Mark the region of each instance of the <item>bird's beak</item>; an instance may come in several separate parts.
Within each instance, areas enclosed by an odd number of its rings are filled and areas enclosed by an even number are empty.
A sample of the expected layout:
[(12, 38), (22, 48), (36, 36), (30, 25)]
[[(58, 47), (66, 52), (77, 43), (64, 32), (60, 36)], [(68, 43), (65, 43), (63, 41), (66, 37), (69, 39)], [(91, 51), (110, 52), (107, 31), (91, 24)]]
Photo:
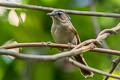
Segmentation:
[(47, 15), (52, 16), (56, 15), (55, 14), (55, 12), (49, 12), (51, 13), (47, 13)]

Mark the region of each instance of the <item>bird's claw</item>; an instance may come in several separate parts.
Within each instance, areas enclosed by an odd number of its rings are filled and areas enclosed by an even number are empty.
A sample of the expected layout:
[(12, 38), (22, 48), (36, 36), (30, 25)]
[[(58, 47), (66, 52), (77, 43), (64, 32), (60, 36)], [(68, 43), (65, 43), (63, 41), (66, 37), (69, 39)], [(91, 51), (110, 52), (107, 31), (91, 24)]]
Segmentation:
[(68, 43), (69, 47), (68, 46), (68, 50), (71, 50), (71, 46), (74, 45), (72, 43)]
[(53, 42), (49, 41), (48, 40), (47, 44), (51, 44)]

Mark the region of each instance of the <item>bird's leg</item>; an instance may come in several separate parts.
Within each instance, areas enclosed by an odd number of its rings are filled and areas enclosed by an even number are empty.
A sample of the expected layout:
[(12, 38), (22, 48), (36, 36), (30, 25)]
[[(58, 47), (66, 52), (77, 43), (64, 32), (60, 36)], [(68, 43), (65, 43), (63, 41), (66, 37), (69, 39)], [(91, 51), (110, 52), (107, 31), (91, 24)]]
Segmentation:
[(71, 46), (74, 45), (72, 43), (68, 43), (69, 47), (68, 46), (68, 50), (71, 50)]

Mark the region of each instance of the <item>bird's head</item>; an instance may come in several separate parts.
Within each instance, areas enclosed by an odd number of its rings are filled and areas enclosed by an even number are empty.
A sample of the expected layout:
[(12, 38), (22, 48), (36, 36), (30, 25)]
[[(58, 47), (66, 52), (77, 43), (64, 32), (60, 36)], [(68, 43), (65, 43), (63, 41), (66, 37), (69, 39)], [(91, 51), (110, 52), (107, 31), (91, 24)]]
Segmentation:
[(64, 11), (60, 10), (53, 10), (53, 11), (47, 14), (48, 15), (52, 17), (53, 21), (56, 21), (64, 23), (70, 22), (70, 18)]

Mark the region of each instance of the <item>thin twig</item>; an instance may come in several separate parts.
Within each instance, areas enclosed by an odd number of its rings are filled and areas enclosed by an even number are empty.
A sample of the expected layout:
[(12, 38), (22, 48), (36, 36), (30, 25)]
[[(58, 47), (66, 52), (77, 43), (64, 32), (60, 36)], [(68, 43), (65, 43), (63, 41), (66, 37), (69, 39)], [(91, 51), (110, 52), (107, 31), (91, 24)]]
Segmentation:
[[(111, 34), (113, 34), (108, 32), (109, 33), (105, 33), (101, 35), (101, 33), (102, 33), (106, 30), (102, 30), (104, 31), (101, 31), (96, 39), (96, 40), (100, 41), (100, 42), (106, 38)], [(116, 24), (118, 25), (108, 30), (114, 30), (112, 31), (118, 32), (120, 29), (120, 23), (118, 24)]]
[[(85, 46), (81, 44), (79, 46), (78, 44), (77, 48), (74, 49), (70, 51), (59, 53), (61, 54), (49, 55), (33, 55), (23, 54), (19, 54), (15, 52), (8, 50), (2, 48), (6, 48), (5, 46), (0, 47), (1, 48), (0, 50), (0, 54), (3, 55), (10, 55), (16, 57), (20, 59), (34, 60), (47, 61), (51, 61), (61, 58), (69, 56), (75, 55), (81, 52), (85, 52), (90, 50), (94, 51), (105, 52), (112, 54), (120, 55), (120, 51), (110, 50), (106, 49), (94, 48), (95, 47), (95, 43), (94, 45), (90, 44), (86, 46)], [(111, 17), (120, 18), (120, 14), (110, 13), (96, 12), (80, 11), (74, 10), (70, 10), (60, 9), (66, 12), (67, 13), (79, 15), (95, 16)], [(0, 3), (0, 6), (15, 8), (20, 8), (31, 9), (36, 10), (51, 11), (57, 8), (52, 8), (40, 6), (26, 5), (17, 4), (9, 3)], [(102, 74), (107, 76), (105, 80), (109, 79), (108, 78), (108, 77), (112, 77), (115, 78), (120, 79), (120, 77), (118, 76), (116, 76), (109, 74), (106, 73), (95, 69), (87, 66), (85, 66), (71, 59), (69, 61), (73, 63), (75, 65), (82, 68), (90, 70), (97, 73)], [(45, 44), (44, 45), (42, 42), (41, 47), (49, 46), (50, 47), (57, 47), (57, 48), (61, 47), (61, 45), (62, 45), (62, 48), (63, 48), (72, 48), (77, 46), (72, 45), (74, 46), (68, 46), (70, 47), (64, 45), (64, 46), (61, 44), (60, 44), (56, 46), (56, 43), (55, 45)], [(105, 32), (107, 33), (101, 34), (103, 35), (98, 35), (98, 36), (95, 40), (100, 42), (102, 41), (110, 35), (112, 33)], [(27, 45), (23, 43), (21, 46), (21, 44), (17, 45), (7, 46), (7, 48), (24, 47), (30, 47), (30, 45), (33, 46), (33, 45), (37, 47), (39, 46), (40, 48), (40, 45), (36, 44), (35, 45), (32, 43), (28, 45)], [(113, 67), (109, 73), (112, 73), (115, 69), (120, 61), (120, 58), (119, 58), (114, 62)], [(112, 30), (116, 32), (119, 30), (120, 30), (120, 24), (117, 25), (117, 26), (111, 29)], [(80, 47), (82, 48), (79, 48)]]
[[(118, 58), (113, 62), (113, 66), (111, 70), (110, 69), (109, 74), (112, 74), (113, 72), (117, 67), (117, 66), (120, 62), (120, 57)], [(108, 80), (109, 76), (107, 76), (103, 79), (105, 80)]]
[[(75, 55), (79, 54), (83, 52), (86, 52), (90, 50), (94, 49), (96, 44), (95, 45), (96, 41), (99, 42), (100, 42), (109, 36), (111, 33), (107, 32), (104, 30), (102, 31), (101, 31), (96, 39), (92, 39), (85, 41), (78, 45), (72, 50), (71, 51), (63, 52), (58, 54), (52, 55), (45, 55), (47, 56), (43, 55), (35, 55), (23, 54), (19, 54), (15, 52), (9, 50), (3, 49), (0, 50), (0, 54), (3, 55), (10, 55), (20, 59), (34, 60), (45, 61), (51, 61), (61, 58)], [(116, 32), (118, 32), (120, 29), (120, 22), (117, 26), (110, 29), (108, 29)], [(103, 71), (103, 75), (112, 76), (110, 77), (119, 78), (120, 80), (120, 77), (114, 76), (110, 74), (111, 75), (104, 74), (104, 73)], [(91, 69), (90, 67), (89, 70), (93, 71), (92, 67)], [(77, 63), (76, 64), (77, 66)]]
[(118, 76), (114, 76), (111, 74), (106, 73), (102, 71), (92, 68), (88, 66), (86, 66), (70, 58), (69, 57), (69, 62), (70, 62), (76, 66), (84, 69), (89, 70), (96, 73), (105, 75), (106, 76), (112, 77), (118, 79), (120, 79), (120, 77)]
[[(69, 54), (72, 52), (70, 51), (68, 52), (70, 53), (66, 52), (62, 52), (61, 54), (50, 55), (45, 55), (47, 56), (41, 55), (37, 55), (23, 54), (17, 53), (13, 51), (4, 49), (0, 49), (0, 54), (3, 55), (10, 55), (23, 60), (32, 60), (45, 61), (51, 61), (56, 60), (60, 58), (64, 57), (64, 56), (61, 57), (62, 54), (63, 55)], [(115, 78), (120, 79), (120, 77), (118, 76), (112, 75), (99, 70), (86, 66), (84, 66), (84, 65), (77, 62), (73, 60), (69, 60), (70, 62), (77, 66), (85, 69), (90, 70), (99, 74), (106, 75), (104, 76), (109, 76)], [(79, 50), (79, 51), (83, 51), (81, 50), (83, 49)], [(72, 54), (73, 53), (74, 53), (73, 51)]]
[[(58, 48), (71, 49), (77, 46), (75, 45), (64, 44), (50, 43), (44, 42), (40, 42), (38, 43), (19, 43), (10, 45), (0, 46), (0, 49), (8, 49), (17, 48), (30, 47), (45, 47)], [(100, 48), (95, 48), (89, 51), (97, 52), (101, 53), (99, 52), (111, 55), (116, 55), (120, 56), (120, 51), (108, 49)]]
[[(97, 20), (97, 17), (93, 16), (91, 18), (94, 30), (96, 35), (98, 35), (100, 31), (100, 27)], [(95, 7), (96, 0), (91, 0), (90, 8), (92, 12), (93, 11), (96, 12), (96, 5)], [(102, 47), (105, 48), (109, 49), (107, 48), (109, 48), (105, 40), (103, 40), (102, 43), (103, 43)], [(116, 64), (113, 64), (113, 66), (109, 73), (110, 74), (114, 71), (117, 66)], [(104, 80), (107, 80), (109, 77), (110, 76), (106, 76)], [(112, 59), (112, 55), (108, 55), (109, 58)]]
[(80, 53), (81, 51), (81, 53), (86, 52), (94, 48), (96, 46), (89, 44), (91, 45), (85, 46), (83, 47), (78, 49), (69, 51), (63, 52), (53, 55), (34, 55), (24, 54), (20, 53), (22, 54), (19, 53), (19, 54), (10, 50), (4, 49), (0, 49), (0, 54), (3, 55), (8, 55), (13, 56), (20, 59), (34, 60), (43, 61), (52, 61), (65, 57), (76, 55)]
[[(99, 26), (97, 21), (97, 17), (93, 16), (92, 19), (93, 27), (96, 34), (97, 36), (100, 31), (100, 26)], [(120, 61), (120, 57), (113, 62), (113, 66), (111, 70), (110, 69), (109, 74), (113, 74), (112, 73), (116, 68)], [(91, 4), (90, 5), (91, 11), (96, 11), (96, 7), (95, 4), (96, 0), (91, 0)], [(103, 45), (102, 47), (105, 48), (109, 48), (105, 40), (102, 41)], [(108, 80), (109, 76), (107, 76), (103, 79), (105, 80)], [(107, 55), (111, 58), (112, 58), (112, 55)]]
[[(73, 10), (61, 9), (59, 9), (64, 11), (66, 12), (66, 13), (80, 15), (93, 16), (98, 16), (109, 17), (120, 18), (120, 14), (112, 13), (96, 12), (82, 11)], [(54, 9), (58, 9), (58, 8), (45, 7), (41, 6), (30, 5), (26, 5), (11, 3), (4, 3), (0, 2), (0, 6), (12, 8), (19, 8), (30, 9), (35, 10), (48, 11), (53, 11)]]
[(28, 47), (46, 47), (59, 48), (63, 48), (67, 49), (70, 48), (71, 49), (75, 47), (75, 45), (62, 44), (54, 43), (42, 42), (38, 42), (36, 43), (19, 43), (10, 45), (0, 46), (0, 49), (10, 49), (15, 48)]

